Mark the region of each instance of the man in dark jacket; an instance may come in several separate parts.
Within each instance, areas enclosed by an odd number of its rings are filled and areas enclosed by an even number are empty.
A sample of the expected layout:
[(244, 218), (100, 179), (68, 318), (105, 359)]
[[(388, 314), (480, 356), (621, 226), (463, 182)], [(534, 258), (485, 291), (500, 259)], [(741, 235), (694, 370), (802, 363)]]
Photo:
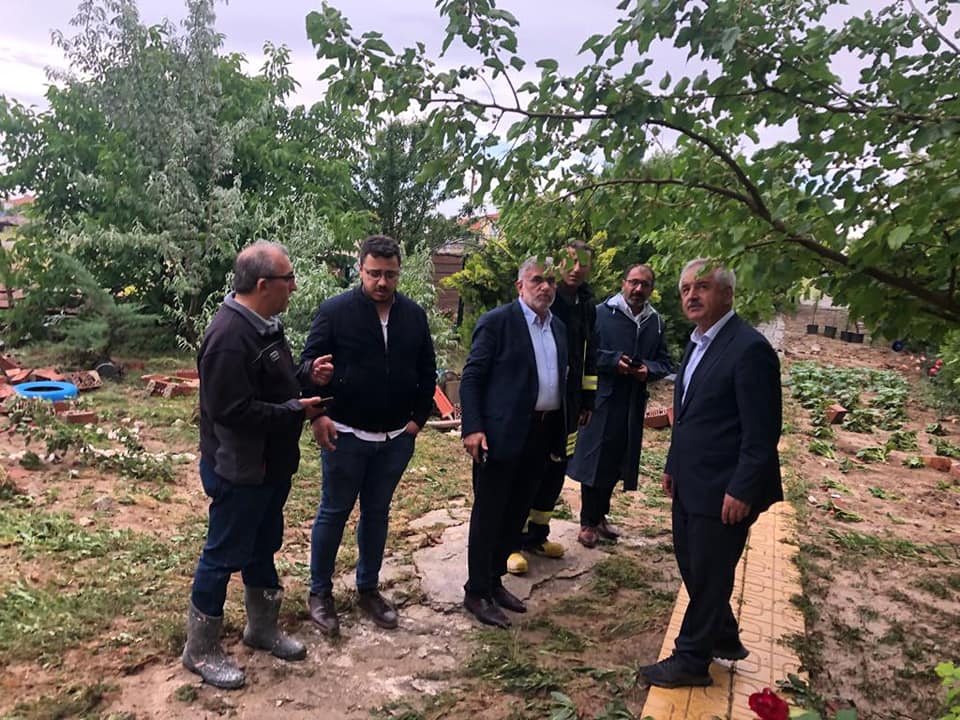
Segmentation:
[(735, 570), (744, 549), (750, 526), (771, 504), (783, 499), (778, 450), (782, 419), (782, 403), (779, 362), (774, 350), (763, 336), (733, 312), (735, 277), (732, 271), (701, 258), (685, 266), (678, 286), (685, 316), (696, 324), (677, 374), (674, 392), (674, 427), (662, 482), (664, 491), (672, 498), (673, 549), (689, 598), (673, 655), (641, 671), (648, 682), (662, 687), (705, 686), (713, 683), (708, 671), (711, 659), (744, 660), (750, 652), (740, 642), (738, 625), (729, 602), (734, 584)]
[(474, 332), (470, 353), (461, 378), (462, 432), (464, 448), (473, 460), (474, 501), (471, 513), (468, 543), (468, 580), (465, 586), (464, 607), (482, 623), (506, 628), (511, 622), (500, 608), (519, 613), (526, 612), (525, 604), (502, 585), (507, 559), (514, 547), (550, 454), (562, 456), (564, 449), (563, 391), (566, 379), (567, 348), (565, 327), (549, 310), (555, 298), (555, 268), (532, 257), (521, 265), (516, 283), (520, 299), (482, 315)]
[[(589, 422), (593, 408), (597, 385), (595, 320), (596, 316), (595, 299), (590, 287), (586, 282), (592, 265), (592, 251), (584, 241), (574, 241), (566, 247), (566, 258), (561, 268), (556, 297), (550, 309), (553, 315), (563, 321), (567, 331), (568, 369), (565, 391), (565, 422), (567, 441), (564, 455), (550, 457), (532, 504), (521, 542), (522, 548), (529, 552), (551, 558), (561, 558), (564, 553), (564, 546), (549, 540), (549, 523), (563, 487), (567, 466), (567, 459), (573, 452), (577, 440), (578, 430)], [(527, 560), (520, 551), (510, 554), (507, 563), (508, 572), (522, 574), (528, 570)]]
[(607, 520), (612, 494), (618, 480), (622, 480), (625, 490), (636, 490), (647, 396), (647, 384), (670, 373), (673, 367), (665, 345), (663, 321), (648, 301), (656, 279), (651, 267), (640, 264), (629, 267), (624, 276), (622, 291), (596, 307), (596, 327), (598, 338), (598, 389), (593, 416), (590, 423), (582, 429), (568, 471), (569, 476), (581, 483), (581, 529), (577, 540), (586, 547), (594, 547), (600, 539), (616, 540), (619, 533)]
[(328, 414), (316, 419), (312, 429), (321, 449), (323, 480), (321, 498), (311, 537), (311, 583), (308, 606), (311, 619), (327, 634), (336, 635), (340, 629), (332, 595), (334, 566), (346, 522), (359, 497), (360, 513), (357, 529), (359, 556), (355, 575), (360, 607), (378, 626), (391, 630), (399, 624), (395, 607), (379, 591), (379, 575), (387, 537), (389, 512), (393, 493), (414, 451), (415, 438), (430, 414), (436, 382), (435, 354), (425, 311), (412, 300), (397, 292), (401, 263), (399, 244), (388, 236), (367, 237), (360, 250), (361, 285), (320, 304), (301, 358), (305, 362), (332, 354), (336, 369), (330, 382), (320, 390), (334, 398)]
[(209, 683), (225, 689), (243, 686), (244, 674), (225, 653), (219, 641), (227, 586), (231, 573), (242, 572), (248, 621), (242, 639), (249, 646), (266, 649), (283, 660), (300, 660), (306, 656), (304, 645), (279, 631), (277, 623), (282, 594), (273, 556), (282, 544), (284, 506), (299, 459), (298, 444), (304, 419), (320, 415), (320, 397), (300, 398), (300, 386), (308, 377), (314, 382), (326, 382), (334, 370), (327, 356), (296, 368), (277, 315), (285, 310), (296, 285), (291, 263), (283, 246), (261, 241), (244, 249), (237, 257), (234, 270), (234, 293), (228, 296), (207, 329), (197, 358), (200, 381), (200, 474), (205, 493), (211, 498), (207, 538), (194, 575), (182, 663)]

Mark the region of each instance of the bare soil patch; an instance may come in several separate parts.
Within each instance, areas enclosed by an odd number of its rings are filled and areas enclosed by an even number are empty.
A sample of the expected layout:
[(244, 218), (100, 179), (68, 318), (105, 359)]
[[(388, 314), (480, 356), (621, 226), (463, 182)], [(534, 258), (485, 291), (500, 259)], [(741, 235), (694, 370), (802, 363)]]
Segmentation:
[(957, 476), (927, 468), (908, 469), (903, 462), (919, 455), (933, 455), (936, 437), (925, 431), (929, 424), (939, 421), (947, 434), (942, 440), (960, 443), (960, 429), (955, 418), (941, 418), (922, 403), (923, 361), (880, 345), (861, 346), (804, 334), (805, 319), (801, 316), (787, 323), (785, 373), (794, 362), (812, 360), (824, 365), (886, 369), (900, 374), (911, 385), (902, 431), (916, 433), (917, 450), (891, 450), (886, 461), (867, 463), (857, 458), (857, 451), (885, 446), (894, 431), (874, 428), (864, 434), (835, 426), (836, 458), (830, 459), (810, 453), (811, 414), (789, 400), (787, 413), (793, 432), (785, 436), (785, 468), (792, 499), (799, 510), (799, 537), (805, 597), (797, 599), (806, 616), (806, 635), (795, 639), (815, 691), (825, 699), (847, 701), (857, 706), (861, 718), (933, 718), (942, 712), (943, 693), (933, 669), (938, 662), (960, 658), (960, 487)]

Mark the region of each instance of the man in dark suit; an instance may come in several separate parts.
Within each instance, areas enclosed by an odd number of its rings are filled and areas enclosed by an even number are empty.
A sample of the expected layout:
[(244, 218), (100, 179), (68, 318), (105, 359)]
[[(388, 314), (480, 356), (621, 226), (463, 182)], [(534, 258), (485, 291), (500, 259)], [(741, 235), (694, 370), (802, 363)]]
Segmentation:
[(765, 338), (733, 312), (735, 274), (706, 259), (690, 261), (682, 272), (679, 287), (684, 314), (696, 324), (678, 372), (674, 392), (674, 428), (662, 483), (665, 493), (672, 497), (673, 540), (676, 560), (690, 598), (672, 656), (642, 670), (649, 684), (667, 687), (711, 685), (708, 668), (713, 657), (737, 661), (749, 655), (739, 638), (739, 628), (729, 603), (737, 565), (746, 543), (749, 528), (763, 510), (783, 498), (777, 447), (781, 431), (782, 411), (779, 359)]
[(520, 532), (550, 455), (563, 458), (565, 449), (563, 406), (568, 354), (565, 327), (550, 311), (556, 292), (556, 269), (550, 264), (531, 257), (520, 268), (516, 285), (520, 299), (482, 315), (474, 332), (471, 350), (461, 378), (462, 432), (464, 447), (473, 460), (474, 503), (472, 508), (468, 544), (468, 580), (465, 586), (465, 608), (483, 623), (500, 627), (511, 625), (501, 608), (520, 613), (527, 611), (523, 603), (504, 587), (501, 580), (507, 569), (507, 559)]

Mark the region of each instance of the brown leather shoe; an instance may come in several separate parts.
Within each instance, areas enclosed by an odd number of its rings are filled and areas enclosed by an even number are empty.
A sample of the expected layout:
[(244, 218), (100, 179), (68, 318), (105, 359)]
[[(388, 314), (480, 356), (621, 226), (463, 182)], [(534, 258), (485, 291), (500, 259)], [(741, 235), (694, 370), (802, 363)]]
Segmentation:
[(595, 548), (598, 543), (598, 536), (597, 531), (595, 528), (588, 526), (582, 526), (577, 539), (580, 544), (588, 548)]
[(523, 601), (518, 598), (501, 585), (493, 589), (492, 593), (492, 597), (497, 606), (516, 613), (526, 613), (527, 609)]
[(606, 517), (603, 517), (596, 528), (598, 536), (606, 540), (615, 541), (620, 537), (620, 533), (616, 526), (610, 525), (607, 521)]
[(398, 625), (398, 615), (394, 606), (382, 596), (378, 590), (360, 591), (358, 597), (358, 607), (362, 610), (380, 627), (386, 629), (395, 629)]
[(308, 611), (311, 620), (317, 624), (323, 633), (331, 637), (339, 635), (339, 622), (334, 601), (332, 594), (319, 595), (311, 593), (308, 598)]
[(509, 619), (491, 599), (478, 595), (466, 593), (464, 599), (464, 607), (478, 620), (484, 624), (499, 627), (504, 629), (510, 627), (511, 623)]

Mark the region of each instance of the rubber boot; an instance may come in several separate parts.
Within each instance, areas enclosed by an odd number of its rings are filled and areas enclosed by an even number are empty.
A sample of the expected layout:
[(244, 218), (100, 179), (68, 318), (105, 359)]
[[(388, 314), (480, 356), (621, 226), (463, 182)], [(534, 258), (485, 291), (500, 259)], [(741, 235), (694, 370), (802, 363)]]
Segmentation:
[(187, 639), (182, 655), (182, 663), (189, 670), (199, 675), (208, 684), (225, 689), (234, 689), (242, 687), (245, 681), (245, 674), (229, 657), (220, 644), (220, 636), (223, 624), (223, 616), (209, 616), (198, 611), (191, 601), (187, 616)]
[(284, 660), (303, 660), (306, 656), (306, 648), (302, 643), (281, 631), (278, 626), (278, 618), (283, 593), (282, 589), (257, 588), (245, 586), (245, 602), (247, 614), (247, 622), (243, 635), (243, 642), (252, 647), (267, 650), (274, 656)]

